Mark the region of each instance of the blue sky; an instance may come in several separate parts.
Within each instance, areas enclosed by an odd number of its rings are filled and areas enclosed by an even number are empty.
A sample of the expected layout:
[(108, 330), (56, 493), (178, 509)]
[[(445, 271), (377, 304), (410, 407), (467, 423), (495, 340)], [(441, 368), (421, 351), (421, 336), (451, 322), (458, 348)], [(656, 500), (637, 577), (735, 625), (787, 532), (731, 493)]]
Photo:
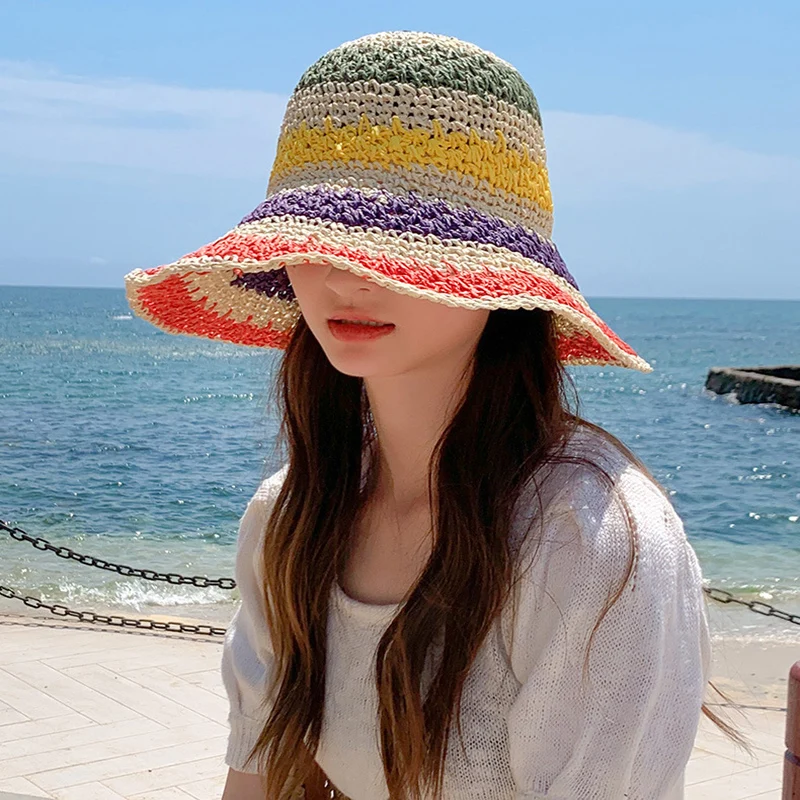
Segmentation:
[(468, 39), (513, 63), (531, 84), (542, 108), (555, 210), (554, 238), (584, 293), (589, 296), (779, 298), (800, 299), (800, 271), (795, 243), (800, 208), (800, 3), (778, 0), (770, 2), (538, 3), (401, 2), (294, 3), (184, 0), (134, 3), (4, 0), (0, 16), (0, 284), (121, 287), (128, 270), (167, 263), (226, 232), (263, 199), (285, 103), (305, 67), (339, 43), (379, 30), (427, 30)]

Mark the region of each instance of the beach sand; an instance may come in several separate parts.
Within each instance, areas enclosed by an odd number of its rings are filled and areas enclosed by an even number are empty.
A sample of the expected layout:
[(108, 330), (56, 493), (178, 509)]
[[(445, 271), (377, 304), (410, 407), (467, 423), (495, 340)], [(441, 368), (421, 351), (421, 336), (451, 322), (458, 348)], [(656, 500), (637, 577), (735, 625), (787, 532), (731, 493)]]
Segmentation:
[(788, 673), (793, 663), (800, 660), (800, 640), (795, 644), (784, 642), (715, 637), (713, 643), (713, 657), (712, 682), (725, 693), (729, 695), (739, 704), (753, 706), (786, 707)]
[[(223, 637), (147, 631), (72, 621), (23, 606), (17, 613), (10, 613), (11, 600), (3, 600), (0, 613), (0, 800), (17, 796), (69, 800), (170, 800), (174, 799), (220, 800), (227, 770), (223, 760), (227, 735), (227, 700), (218, 670)], [(740, 707), (734, 709), (708, 686), (706, 700), (712, 710), (737, 727), (754, 745), (754, 758), (735, 746), (709, 721), (702, 717), (686, 776), (686, 800), (732, 800), (781, 798), (788, 672), (794, 662), (800, 660), (800, 633), (783, 621), (772, 620), (774, 639), (714, 634), (712, 681)], [(209, 624), (205, 619), (127, 613), (123, 616)], [(713, 630), (724, 629), (730, 608), (712, 613)], [(743, 607), (738, 613), (756, 615)]]

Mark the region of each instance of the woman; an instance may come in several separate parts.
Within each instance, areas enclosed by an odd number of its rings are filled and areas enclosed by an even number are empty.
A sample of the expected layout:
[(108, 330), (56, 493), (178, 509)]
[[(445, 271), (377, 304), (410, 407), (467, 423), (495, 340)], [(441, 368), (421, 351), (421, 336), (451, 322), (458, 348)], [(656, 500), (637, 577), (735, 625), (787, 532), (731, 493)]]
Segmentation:
[(130, 306), (165, 330), (285, 350), (276, 386), (287, 464), (262, 481), (240, 521), (236, 566), (241, 601), (226, 635), (221, 670), (230, 703), (225, 799), (311, 797), (311, 785), (325, 775), (330, 797), (374, 798), (655, 800), (679, 798), (701, 711), (737, 740), (739, 735), (702, 704), (712, 653), (700, 566), (667, 495), (632, 452), (569, 407), (567, 364), (604, 364), (650, 372), (649, 365), (590, 309), (551, 240), (552, 209), (539, 110), (529, 86), (511, 65), (469, 43), (438, 35), (401, 32), (367, 36), (330, 51), (304, 73), (287, 107), (266, 200), (229, 234), (170, 265), (126, 275)]

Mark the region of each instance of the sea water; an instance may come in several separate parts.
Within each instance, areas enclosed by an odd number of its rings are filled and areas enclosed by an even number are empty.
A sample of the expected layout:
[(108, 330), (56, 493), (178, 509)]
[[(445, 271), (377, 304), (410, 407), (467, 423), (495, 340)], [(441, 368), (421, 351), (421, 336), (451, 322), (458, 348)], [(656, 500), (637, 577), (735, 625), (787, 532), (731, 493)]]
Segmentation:
[[(0, 286), (0, 519), (52, 543), (117, 564), (186, 576), (233, 577), (238, 520), (260, 479), (282, 465), (274, 447), (277, 423), (268, 395), (280, 352), (167, 334), (131, 314), (122, 289), (42, 288)], [(800, 415), (773, 405), (740, 405), (730, 396), (717, 396), (703, 389), (709, 367), (800, 364), (800, 301), (588, 298), (591, 306), (655, 368), (650, 374), (612, 367), (571, 367), (584, 416), (608, 429), (635, 451), (669, 493), (699, 559), (707, 585), (718, 588), (800, 614)], [(156, 614), (227, 624), (239, 591), (130, 578), (41, 551), (0, 531), (0, 585), (45, 602), (135, 618)], [(758, 614), (738, 604), (709, 602), (715, 634), (798, 641), (800, 626)], [(21, 601), (0, 598), (0, 611), (26, 613)]]

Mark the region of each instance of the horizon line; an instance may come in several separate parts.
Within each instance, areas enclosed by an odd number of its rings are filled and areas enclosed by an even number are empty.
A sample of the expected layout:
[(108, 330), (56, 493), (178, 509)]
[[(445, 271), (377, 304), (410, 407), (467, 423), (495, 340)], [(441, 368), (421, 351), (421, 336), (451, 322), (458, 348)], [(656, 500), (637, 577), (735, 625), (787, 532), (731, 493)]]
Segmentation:
[[(610, 299), (648, 300), (712, 300), (772, 302), (800, 302), (800, 297), (795, 298), (755, 297), (687, 296), (660, 296), (614, 295), (584, 294), (585, 298)], [(19, 284), (8, 284), (0, 283), (0, 289), (7, 288), (26, 288), (35, 289), (42, 288), (65, 289), (95, 289), (125, 292), (125, 286), (67, 286), (44, 284), (37, 285)]]

